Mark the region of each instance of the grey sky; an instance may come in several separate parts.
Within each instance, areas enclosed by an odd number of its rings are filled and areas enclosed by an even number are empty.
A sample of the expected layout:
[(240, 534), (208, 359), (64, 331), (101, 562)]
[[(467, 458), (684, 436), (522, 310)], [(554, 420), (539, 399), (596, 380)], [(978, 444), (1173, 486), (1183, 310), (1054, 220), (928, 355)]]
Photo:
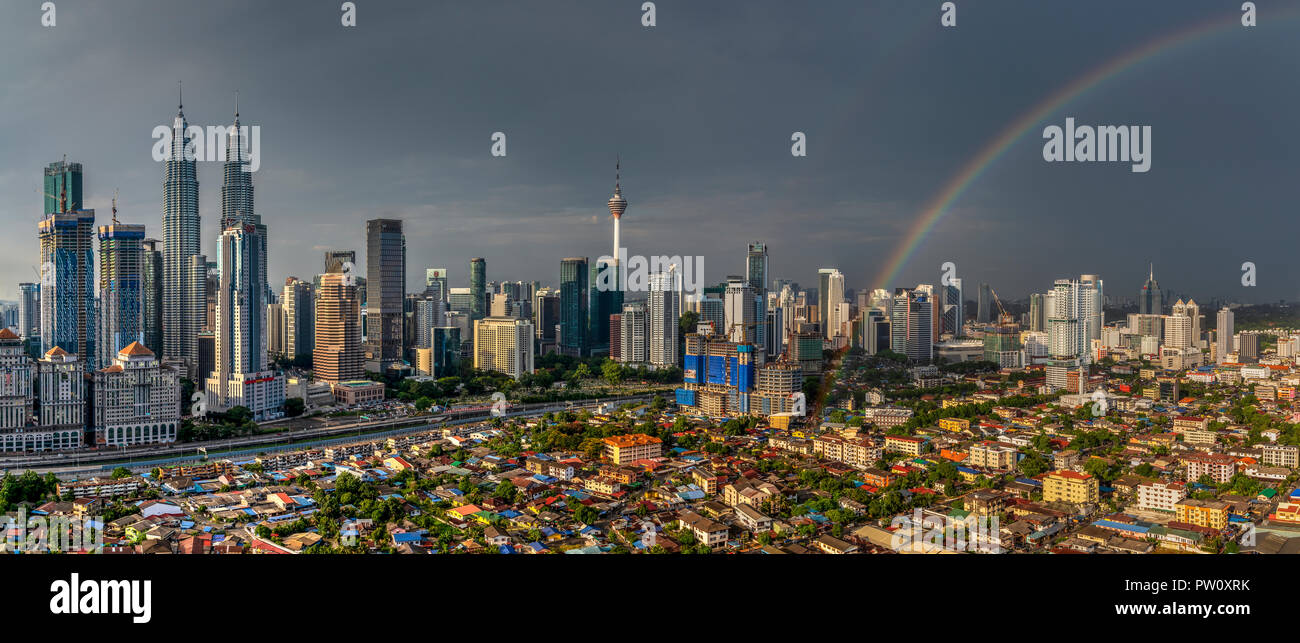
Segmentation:
[[(939, 0), (816, 2), (658, 0), (656, 28), (641, 27), (641, 0), (458, 2), (358, 0), (358, 27), (342, 28), (338, 1), (57, 0), (57, 27), (41, 28), (39, 3), (9, 4), (1, 24), (0, 213), (11, 232), (0, 239), (0, 296), (14, 297), (17, 282), (33, 280), (42, 166), (63, 156), (85, 164), (87, 201), (106, 222), (113, 189), (119, 188), (119, 217), (161, 237), (162, 166), (150, 159), (151, 129), (175, 115), (177, 79), (185, 82), (185, 112), (192, 125), (229, 124), (238, 88), (243, 122), (261, 126), (262, 166), (254, 178), (258, 211), (269, 228), (271, 281), (319, 272), (324, 248), (364, 249), (364, 219), (384, 216), (406, 220), (411, 288), (429, 267), (448, 267), (453, 285), (467, 285), (469, 257), (486, 256), (489, 279), (556, 281), (562, 256), (608, 254), (613, 233), (605, 203), (612, 190), (614, 155), (623, 157), (624, 245), (640, 254), (703, 255), (709, 283), (742, 271), (746, 241), (768, 241), (773, 275), (813, 286), (818, 266), (844, 270), (851, 287), (868, 287), (925, 204), (1006, 125), (1075, 78), (1142, 44), (1218, 15), (1235, 16), (1239, 3), (1183, 0), (1165, 3), (959, 0), (957, 28), (939, 27)], [(972, 185), (907, 263), (896, 286), (938, 281), (940, 263), (954, 261), (969, 287), (986, 280), (1009, 298), (1046, 288), (1054, 278), (1098, 272), (1112, 294), (1133, 296), (1153, 260), (1161, 285), (1204, 299), (1221, 295), (1247, 301), (1300, 298), (1294, 279), (1300, 98), (1300, 20), (1286, 3), (1258, 0), (1260, 27), (1226, 29), (1184, 44), (1109, 79), (1038, 123)], [(1045, 164), (1041, 129), (1068, 116), (1087, 124), (1147, 124), (1154, 129), (1153, 169), (1136, 175), (1124, 164)], [(220, 164), (199, 163), (205, 252), (215, 247)], [(808, 158), (790, 157), (790, 134), (798, 129), (808, 134)], [(1258, 288), (1240, 287), (1241, 262), (1258, 264)], [(508, 134), (508, 157), (489, 156), (494, 130)]]

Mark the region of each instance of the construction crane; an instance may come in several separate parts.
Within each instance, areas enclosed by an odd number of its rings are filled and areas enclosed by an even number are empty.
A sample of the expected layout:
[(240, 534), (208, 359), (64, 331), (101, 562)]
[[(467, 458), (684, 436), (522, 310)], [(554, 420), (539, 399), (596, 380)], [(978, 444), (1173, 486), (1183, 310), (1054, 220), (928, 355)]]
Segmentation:
[(989, 285), (989, 289), (996, 305), (1000, 312), (999, 319), (999, 325), (1006, 325), (1014, 323), (1014, 317), (1007, 312), (993, 288)]

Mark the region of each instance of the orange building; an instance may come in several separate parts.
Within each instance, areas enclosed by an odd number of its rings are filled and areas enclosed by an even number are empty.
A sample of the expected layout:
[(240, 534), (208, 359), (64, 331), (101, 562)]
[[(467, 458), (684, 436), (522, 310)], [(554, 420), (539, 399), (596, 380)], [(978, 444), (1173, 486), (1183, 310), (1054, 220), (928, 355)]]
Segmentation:
[(613, 436), (603, 439), (606, 457), (615, 464), (621, 465), (638, 460), (660, 457), (662, 453), (662, 442), (659, 438), (643, 434), (631, 434), (619, 436)]

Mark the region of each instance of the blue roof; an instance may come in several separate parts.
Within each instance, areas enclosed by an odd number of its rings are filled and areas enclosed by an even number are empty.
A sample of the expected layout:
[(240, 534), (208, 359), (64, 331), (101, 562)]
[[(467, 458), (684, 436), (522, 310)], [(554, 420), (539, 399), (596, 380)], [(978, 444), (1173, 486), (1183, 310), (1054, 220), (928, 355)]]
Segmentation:
[(1124, 531), (1128, 531), (1138, 533), (1146, 533), (1150, 530), (1148, 527), (1133, 525), (1107, 520), (1096, 520), (1093, 524), (1097, 526), (1109, 528)]

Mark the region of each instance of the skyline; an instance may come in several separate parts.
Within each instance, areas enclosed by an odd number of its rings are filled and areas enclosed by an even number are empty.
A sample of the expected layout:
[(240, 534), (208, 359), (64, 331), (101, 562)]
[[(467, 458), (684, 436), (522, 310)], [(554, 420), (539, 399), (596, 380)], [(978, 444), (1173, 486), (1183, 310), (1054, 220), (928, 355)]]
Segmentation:
[[(1017, 117), (1146, 43), (1237, 15), (1211, 3), (1191, 3), (1176, 15), (1128, 7), (1131, 24), (1099, 36), (1088, 26), (1105, 19), (1105, 11), (1076, 14), (1057, 8), (999, 6), (964, 11), (959, 27), (942, 32), (932, 7), (884, 8), (837, 4), (812, 10), (776, 7), (822, 24), (847, 20), (850, 26), (821, 28), (820, 50), (793, 34), (766, 44), (778, 20), (753, 7), (660, 7), (661, 24), (647, 31), (626, 11), (571, 3), (506, 11), (406, 6), (437, 26), (419, 51), (433, 61), (489, 21), (511, 37), (473, 62), (436, 68), (448, 81), (373, 73), (404, 54), (404, 12), (364, 7), (356, 30), (337, 29), (337, 15), (306, 3), (222, 8), (255, 17), (225, 63), (215, 63), (207, 31), (175, 36), (159, 27), (210, 14), (201, 4), (183, 5), (175, 15), (122, 21), (108, 8), (66, 2), (57, 27), (43, 31), (11, 23), (0, 30), (34, 52), (36, 78), (58, 77), (103, 101), (45, 99), (56, 84), (11, 78), (0, 142), (12, 151), (0, 168), (0, 209), (11, 222), (35, 221), (40, 214), (40, 167), (64, 156), (86, 167), (85, 208), (105, 212), (116, 187), (121, 222), (146, 225), (149, 238), (161, 238), (163, 167), (149, 158), (150, 129), (173, 118), (176, 80), (186, 84), (186, 115), (193, 126), (232, 122), (238, 90), (243, 123), (262, 126), (264, 161), (256, 179), (262, 220), (271, 228), (269, 281), (318, 274), (323, 249), (353, 249), (364, 262), (364, 221), (375, 217), (405, 220), (412, 268), (447, 267), (454, 286), (468, 285), (469, 257), (486, 257), (489, 279), (557, 281), (560, 257), (605, 255), (612, 230), (607, 208), (614, 158), (621, 158), (623, 192), (631, 203), (622, 233), (632, 254), (704, 255), (707, 284), (743, 270), (742, 244), (762, 238), (772, 253), (771, 277), (810, 283), (819, 267), (838, 267), (854, 289), (933, 283), (947, 260), (971, 288), (985, 281), (1012, 299), (1043, 290), (1057, 277), (1099, 272), (1110, 295), (1133, 296), (1153, 261), (1165, 286), (1204, 301), (1222, 296), (1249, 303), (1298, 298), (1286, 280), (1283, 205), (1295, 201), (1278, 161), (1296, 135), (1276, 120), (1300, 102), (1293, 87), (1270, 85), (1291, 46), (1273, 26), (1295, 14), (1280, 11), (1246, 34), (1219, 28), (1120, 73), (1049, 110), (980, 168), (911, 254), (908, 232)], [(1071, 115), (1084, 122), (1151, 123), (1155, 130), (1154, 168), (1144, 176), (1108, 166), (1044, 165), (1034, 125), (1058, 123)], [(1019, 23), (1054, 32), (1053, 46), (1013, 83), (995, 86), (997, 55), (1018, 53), (988, 42), (992, 37), (1024, 45), (1046, 36)], [(220, 162), (198, 164), (202, 254), (216, 256)], [(297, 19), (297, 56), (323, 55), (324, 69), (276, 80), (300, 58), (268, 55), (259, 37)], [(10, 281), (0, 293), (12, 300), (35, 260), (28, 235), (16, 234), (0, 243)], [(95, 44), (61, 60), (59, 43), (85, 42), (91, 26), (116, 34), (146, 29), (158, 37), (126, 52)], [(576, 37), (542, 61), (511, 61), (545, 35), (513, 28), (517, 22), (548, 25)], [(711, 46), (718, 78), (665, 79), (673, 64)], [(1166, 112), (1209, 78), (1238, 90), (1210, 107), (1183, 104), (1185, 114)], [(890, 70), (879, 60), (861, 70), (836, 69), (845, 52), (906, 54), (906, 64)], [(1213, 225), (1244, 200), (1250, 212), (1231, 215), (1243, 234), (1222, 253)], [(781, 55), (802, 52), (756, 80), (750, 54)], [(511, 138), (507, 158), (489, 156), (490, 133), (501, 130)], [(808, 158), (789, 157), (791, 131), (808, 131)], [(1238, 284), (1243, 260), (1259, 265), (1259, 286), (1249, 290)], [(986, 53), (988, 70), (970, 69), (959, 53), (974, 46)], [(564, 66), (574, 74), (549, 74), (560, 87), (540, 86), (537, 73)], [(905, 258), (890, 283), (876, 284), (900, 251)], [(156, 56), (174, 38), (188, 42), (169, 59)], [(877, 30), (878, 39), (851, 42), (858, 27)], [(848, 96), (854, 84), (881, 88), (872, 96)], [(737, 92), (750, 107), (737, 115), (728, 93)], [(1266, 84), (1270, 101), (1245, 100)], [(876, 112), (888, 126), (861, 127)], [(651, 42), (656, 34), (672, 39), (671, 50)], [(412, 269), (406, 287), (416, 288), (423, 273)], [(1091, 46), (1079, 53), (1066, 44), (1080, 38)], [(593, 106), (588, 99), (604, 95), (621, 99)], [(714, 29), (720, 44), (699, 37)], [(1218, 181), (1195, 178), (1208, 169)], [(115, 73), (94, 75), (106, 63)]]

